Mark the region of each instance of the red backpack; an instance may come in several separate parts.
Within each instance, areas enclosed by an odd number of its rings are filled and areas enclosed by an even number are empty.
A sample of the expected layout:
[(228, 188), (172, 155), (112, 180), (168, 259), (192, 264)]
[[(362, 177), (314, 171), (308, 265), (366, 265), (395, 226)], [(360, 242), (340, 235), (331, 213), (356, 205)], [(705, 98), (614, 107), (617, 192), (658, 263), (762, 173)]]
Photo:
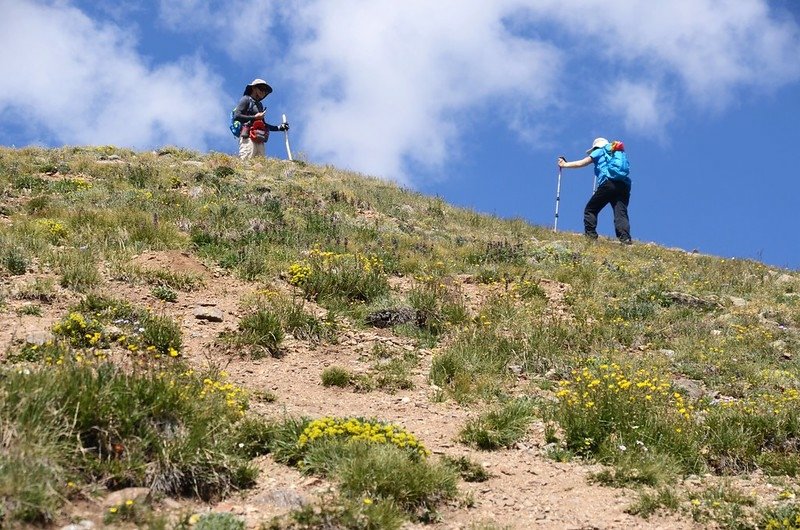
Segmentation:
[(255, 143), (264, 143), (268, 140), (269, 133), (263, 120), (258, 119), (253, 121), (250, 127), (249, 134), (250, 139)]

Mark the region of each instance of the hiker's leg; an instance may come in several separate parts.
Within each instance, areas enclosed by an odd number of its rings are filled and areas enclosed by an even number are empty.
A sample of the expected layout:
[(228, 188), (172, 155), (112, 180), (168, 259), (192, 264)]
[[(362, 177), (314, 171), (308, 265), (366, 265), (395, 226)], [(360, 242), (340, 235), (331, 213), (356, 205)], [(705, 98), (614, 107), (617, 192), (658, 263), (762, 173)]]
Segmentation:
[(597, 216), (604, 206), (609, 203), (611, 199), (611, 195), (608, 182), (606, 182), (597, 189), (587, 203), (584, 210), (584, 225), (585, 235), (594, 239), (598, 236), (596, 231), (597, 223)]
[(239, 156), (242, 161), (247, 160), (252, 158), (254, 154), (254, 143), (249, 139), (251, 138), (243, 137), (239, 139)]
[(265, 157), (265, 150), (266, 142), (261, 142), (259, 143), (253, 143), (254, 147), (254, 152), (253, 156), (258, 157), (258, 156), (263, 157)]
[(622, 183), (616, 186), (617, 191), (616, 195), (612, 202), (614, 217), (614, 223), (616, 235), (619, 240), (623, 242), (628, 242), (631, 240), (630, 231), (630, 224), (628, 214), (628, 208), (630, 197), (630, 188)]

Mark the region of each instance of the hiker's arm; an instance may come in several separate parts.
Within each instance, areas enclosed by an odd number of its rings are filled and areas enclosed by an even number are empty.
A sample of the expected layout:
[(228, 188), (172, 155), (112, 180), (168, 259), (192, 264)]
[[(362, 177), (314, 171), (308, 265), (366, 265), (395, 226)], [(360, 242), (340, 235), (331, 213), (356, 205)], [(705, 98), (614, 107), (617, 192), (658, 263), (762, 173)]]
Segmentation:
[(577, 161), (570, 162), (560, 159), (558, 163), (560, 167), (565, 168), (579, 168), (587, 166), (593, 163), (593, 160), (591, 156), (586, 156), (585, 158)]

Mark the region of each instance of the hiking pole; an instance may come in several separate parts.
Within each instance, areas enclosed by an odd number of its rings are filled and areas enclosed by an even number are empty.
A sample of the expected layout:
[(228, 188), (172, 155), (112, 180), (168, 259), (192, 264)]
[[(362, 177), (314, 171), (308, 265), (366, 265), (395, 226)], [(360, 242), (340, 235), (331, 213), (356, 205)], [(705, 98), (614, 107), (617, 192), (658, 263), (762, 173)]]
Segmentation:
[[(554, 232), (557, 232), (557, 227), (559, 214), (560, 194), (560, 190), (562, 170), (561, 166), (558, 166), (557, 193), (556, 194), (555, 214), (554, 223)], [(558, 159), (566, 161), (565, 157), (562, 156)]]
[[(284, 130), (285, 138), (285, 142), (288, 158), (291, 161), (293, 161), (292, 153), (291, 152), (289, 143), (288, 130)], [(282, 122), (283, 124), (287, 124), (286, 114), (282, 114)]]

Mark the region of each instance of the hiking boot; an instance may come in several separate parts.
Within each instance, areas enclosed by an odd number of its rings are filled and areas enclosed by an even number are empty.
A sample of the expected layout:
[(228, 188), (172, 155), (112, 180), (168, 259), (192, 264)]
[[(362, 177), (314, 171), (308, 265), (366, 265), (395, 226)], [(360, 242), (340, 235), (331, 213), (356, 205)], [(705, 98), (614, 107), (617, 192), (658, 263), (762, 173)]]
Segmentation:
[(632, 239), (628, 238), (626, 239), (620, 239), (620, 242), (624, 245), (632, 245)]

